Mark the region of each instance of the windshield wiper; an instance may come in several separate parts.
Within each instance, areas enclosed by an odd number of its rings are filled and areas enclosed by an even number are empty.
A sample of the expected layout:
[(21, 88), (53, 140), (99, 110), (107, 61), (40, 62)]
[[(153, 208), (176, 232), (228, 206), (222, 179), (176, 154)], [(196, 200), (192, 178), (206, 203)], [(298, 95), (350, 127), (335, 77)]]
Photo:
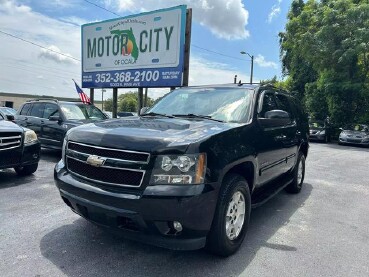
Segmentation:
[(161, 116), (169, 118), (174, 118), (174, 116), (165, 114), (158, 113), (152, 112), (148, 112), (150, 113), (145, 113), (139, 116), (142, 116), (140, 117), (147, 116)]
[(173, 116), (178, 117), (185, 117), (198, 118), (207, 119), (219, 122), (224, 122), (223, 120), (215, 119), (210, 116), (206, 115), (201, 115), (190, 113), (188, 114), (173, 114)]

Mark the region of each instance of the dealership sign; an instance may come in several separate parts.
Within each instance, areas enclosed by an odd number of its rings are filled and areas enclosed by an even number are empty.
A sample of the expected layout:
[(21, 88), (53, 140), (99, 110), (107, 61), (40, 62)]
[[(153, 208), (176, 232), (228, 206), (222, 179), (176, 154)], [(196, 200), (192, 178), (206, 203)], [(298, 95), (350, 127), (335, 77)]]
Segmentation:
[(89, 88), (128, 87), (169, 87), (182, 85), (185, 35), (186, 11), (186, 5), (150, 12), (122, 18), (82, 25), (82, 86)]

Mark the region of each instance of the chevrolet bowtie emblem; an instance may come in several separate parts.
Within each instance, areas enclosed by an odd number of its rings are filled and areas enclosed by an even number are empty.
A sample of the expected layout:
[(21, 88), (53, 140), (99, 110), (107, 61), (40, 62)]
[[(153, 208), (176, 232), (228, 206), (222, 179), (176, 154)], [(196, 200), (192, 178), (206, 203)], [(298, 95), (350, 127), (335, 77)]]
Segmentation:
[(103, 166), (106, 160), (106, 158), (101, 157), (94, 155), (90, 155), (87, 159), (86, 163), (90, 165), (95, 167), (99, 167)]

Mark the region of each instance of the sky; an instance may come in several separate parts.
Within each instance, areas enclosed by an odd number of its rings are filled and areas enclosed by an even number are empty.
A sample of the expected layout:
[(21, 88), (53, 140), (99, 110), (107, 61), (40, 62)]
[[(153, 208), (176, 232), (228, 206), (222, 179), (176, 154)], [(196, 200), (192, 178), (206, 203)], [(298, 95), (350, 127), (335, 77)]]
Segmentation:
[[(192, 35), (191, 40), (189, 85), (197, 85), (231, 83), (236, 75), (244, 82), (248, 82), (250, 78), (250, 57), (239, 52), (244, 51), (254, 56), (254, 82), (275, 77), (282, 79), (279, 52), (278, 33), (284, 30), (287, 14), (292, 0), (149, 0), (50, 0), (46, 1), (32, 0), (0, 0), (0, 92), (21, 93), (67, 97), (78, 97), (72, 79), (81, 84), (81, 25), (140, 13), (184, 4), (193, 10)], [(168, 89), (149, 88), (149, 96), (155, 99), (166, 93)], [(101, 99), (101, 89), (95, 89), (95, 98)], [(111, 97), (111, 89), (104, 92), (104, 99)], [(119, 89), (119, 93), (125, 93), (126, 89)], [(83, 89), (87, 94), (89, 89)]]

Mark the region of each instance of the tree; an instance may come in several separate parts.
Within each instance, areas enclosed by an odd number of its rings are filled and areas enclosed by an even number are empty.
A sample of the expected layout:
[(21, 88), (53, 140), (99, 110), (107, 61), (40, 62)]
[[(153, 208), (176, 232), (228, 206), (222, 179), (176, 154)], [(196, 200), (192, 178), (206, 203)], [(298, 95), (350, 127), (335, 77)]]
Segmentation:
[(294, 0), (291, 5), (285, 32), (280, 34), (281, 57), (283, 68), (283, 72), (287, 75), (292, 87), (298, 90), (310, 113), (317, 116), (329, 115), (336, 123), (340, 124), (352, 121), (363, 121), (369, 117), (369, 3), (365, 0), (326, 0), (322, 1), (312, 0), (305, 1)]
[[(118, 112), (124, 111), (131, 112), (137, 112), (138, 104), (138, 96), (137, 92), (129, 92), (118, 95), (118, 99), (117, 108)], [(112, 111), (113, 103), (112, 97), (104, 101), (104, 109), (107, 111)], [(152, 98), (148, 97), (147, 101), (147, 105), (150, 106), (155, 102)]]

